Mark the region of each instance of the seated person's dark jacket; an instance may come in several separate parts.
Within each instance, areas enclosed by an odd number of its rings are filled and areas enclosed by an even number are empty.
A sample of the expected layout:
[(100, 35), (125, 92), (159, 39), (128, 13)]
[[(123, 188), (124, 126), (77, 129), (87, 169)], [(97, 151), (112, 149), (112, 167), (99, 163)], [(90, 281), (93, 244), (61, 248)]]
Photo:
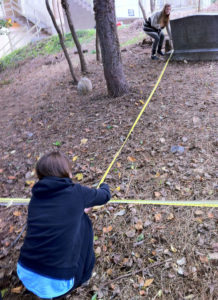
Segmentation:
[(84, 208), (105, 204), (110, 198), (110, 193), (108, 185), (102, 183), (99, 189), (92, 189), (73, 183), (70, 178), (46, 177), (37, 182), (32, 190), (32, 197), (28, 209), (27, 232), (21, 251), (19, 259), (19, 263), (25, 267), (35, 272), (52, 278), (63, 279), (70, 279), (74, 277), (77, 284), (81, 284), (90, 278), (95, 262), (95, 257), (93, 249), (93, 235), (92, 224), (88, 216), (84, 211)]

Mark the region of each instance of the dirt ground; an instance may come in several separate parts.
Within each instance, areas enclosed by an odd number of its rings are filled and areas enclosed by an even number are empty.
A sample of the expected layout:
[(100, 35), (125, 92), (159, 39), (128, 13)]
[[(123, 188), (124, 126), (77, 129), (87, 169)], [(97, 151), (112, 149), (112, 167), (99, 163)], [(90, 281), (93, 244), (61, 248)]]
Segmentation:
[[(131, 90), (128, 94), (115, 99), (108, 97), (101, 63), (95, 63), (94, 55), (89, 54), (95, 48), (93, 44), (84, 45), (90, 52), (85, 56), (89, 62), (89, 77), (93, 85), (92, 94), (85, 96), (78, 95), (76, 87), (71, 84), (71, 79), (66, 62), (62, 54), (25, 61), (16, 68), (0, 73), (0, 107), (0, 126), (1, 130), (0, 147), (0, 197), (19, 198), (30, 198), (31, 188), (36, 180), (33, 170), (37, 159), (46, 152), (57, 149), (66, 153), (73, 162), (73, 180), (78, 183), (78, 174), (82, 174), (81, 184), (96, 186), (125, 138), (155, 84), (166, 61), (151, 61), (149, 42), (144, 45), (140, 43), (126, 47), (122, 52), (124, 71)], [(88, 286), (77, 289), (68, 299), (90, 299), (97, 293), (97, 299), (117, 299), (214, 300), (218, 298), (217, 270), (218, 254), (217, 226), (218, 210), (214, 208), (171, 207), (116, 204), (108, 204), (104, 207), (95, 211), (90, 215), (93, 222), (95, 235), (95, 248), (97, 260), (93, 276)], [(193, 200), (217, 200), (217, 176), (216, 161), (218, 140), (217, 135), (218, 62), (170, 62), (156, 92), (106, 179), (112, 191), (112, 197), (120, 199)], [(24, 236), (15, 242), (26, 221), (27, 206), (11, 206), (0, 208), (1, 243), (0, 256), (0, 288), (5, 294), (4, 299), (36, 299), (23, 288), (16, 275), (16, 263)], [(121, 43), (137, 35), (142, 31), (137, 22), (119, 32)], [(71, 49), (71, 56), (75, 66), (77, 77), (81, 76), (77, 63), (78, 59)], [(173, 153), (172, 146), (181, 146), (184, 151), (180, 153)]]

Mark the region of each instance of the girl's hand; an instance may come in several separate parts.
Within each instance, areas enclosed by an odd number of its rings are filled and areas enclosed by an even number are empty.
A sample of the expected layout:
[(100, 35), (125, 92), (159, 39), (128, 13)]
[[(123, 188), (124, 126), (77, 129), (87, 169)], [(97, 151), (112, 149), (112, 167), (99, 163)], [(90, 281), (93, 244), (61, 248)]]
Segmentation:
[(92, 211), (92, 207), (88, 208), (85, 208), (84, 211), (86, 213), (88, 213)]

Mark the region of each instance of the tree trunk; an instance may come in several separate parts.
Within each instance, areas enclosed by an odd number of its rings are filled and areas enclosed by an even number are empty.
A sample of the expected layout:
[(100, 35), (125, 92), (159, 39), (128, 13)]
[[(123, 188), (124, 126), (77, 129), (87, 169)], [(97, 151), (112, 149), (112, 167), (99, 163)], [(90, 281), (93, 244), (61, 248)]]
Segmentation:
[(123, 95), (128, 92), (128, 86), (124, 76), (122, 63), (121, 58), (120, 47), (118, 37), (116, 24), (115, 11), (114, 0), (94, 0), (94, 7), (97, 33), (99, 37), (103, 64), (104, 70), (104, 74), (106, 81), (109, 96), (116, 97)]
[(201, 0), (199, 0), (198, 3), (198, 12), (200, 12), (201, 8)]
[(157, 1), (153, 0), (150, 0), (150, 4), (151, 12), (154, 12), (155, 8), (155, 2)]
[(65, 11), (69, 27), (78, 52), (80, 60), (81, 67), (81, 71), (84, 73), (88, 72), (87, 71), (87, 67), (84, 56), (82, 51), (81, 46), (75, 31), (73, 23), (71, 18), (68, 1), (66, 0), (61, 0), (62, 6)]
[(60, 11), (59, 2), (58, 0), (57, 1), (57, 7), (60, 21), (61, 29), (63, 37), (64, 37), (64, 32), (62, 20)]
[(100, 51), (99, 38), (97, 32), (97, 28), (96, 30), (96, 60), (100, 62), (100, 58), (101, 60), (100, 55)]
[(74, 73), (73, 67), (68, 53), (64, 43), (64, 40), (60, 30), (57, 24), (54, 16), (49, 4), (49, 0), (45, 0), (47, 9), (50, 16), (57, 32), (59, 37), (60, 43), (66, 58), (69, 66), (70, 72), (72, 76), (73, 80), (73, 83), (76, 84), (78, 83), (78, 81)]
[(139, 5), (139, 6), (142, 12), (144, 20), (146, 21), (147, 17), (146, 18), (146, 13), (141, 1), (141, 0), (138, 1)]

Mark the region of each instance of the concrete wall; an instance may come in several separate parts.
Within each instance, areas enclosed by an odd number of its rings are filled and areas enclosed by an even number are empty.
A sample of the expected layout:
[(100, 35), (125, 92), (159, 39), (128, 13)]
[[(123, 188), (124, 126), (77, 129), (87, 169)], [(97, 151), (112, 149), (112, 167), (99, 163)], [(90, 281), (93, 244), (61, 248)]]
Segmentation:
[[(200, 0), (166, 0), (156, 0), (156, 8), (157, 10), (162, 9), (165, 3), (169, 3), (171, 4), (173, 9), (185, 8), (196, 7), (197, 9), (199, 1)], [(201, 0), (200, 5), (201, 8), (205, 8), (211, 5), (212, 1), (210, 0)]]
[[(76, 30), (85, 29), (89, 29), (94, 28), (95, 24), (94, 13), (92, 9), (89, 10), (83, 7), (80, 3), (80, 1), (72, 0), (70, 2), (69, 0), (71, 16), (73, 21), (74, 26)], [(64, 20), (66, 32), (69, 32), (69, 29), (66, 17), (64, 13)]]
[(0, 3), (0, 18), (4, 18), (5, 16), (4, 8), (2, 3)]
[[(51, 19), (47, 11), (46, 5), (44, 0), (20, 0), (20, 2), (23, 13), (28, 19), (34, 23), (36, 23), (37, 19), (39, 19), (42, 26), (42, 27), (47, 28), (50, 33), (52, 34), (56, 34), (56, 32), (51, 20)], [(49, 1), (51, 7), (53, 7), (52, 2), (52, 0)]]
[[(115, 0), (115, 7), (117, 19), (128, 18), (143, 18), (141, 10), (139, 7), (138, 2), (138, 0)], [(149, 14), (150, 12), (150, 0), (141, 0), (141, 1), (146, 12), (146, 14)]]

